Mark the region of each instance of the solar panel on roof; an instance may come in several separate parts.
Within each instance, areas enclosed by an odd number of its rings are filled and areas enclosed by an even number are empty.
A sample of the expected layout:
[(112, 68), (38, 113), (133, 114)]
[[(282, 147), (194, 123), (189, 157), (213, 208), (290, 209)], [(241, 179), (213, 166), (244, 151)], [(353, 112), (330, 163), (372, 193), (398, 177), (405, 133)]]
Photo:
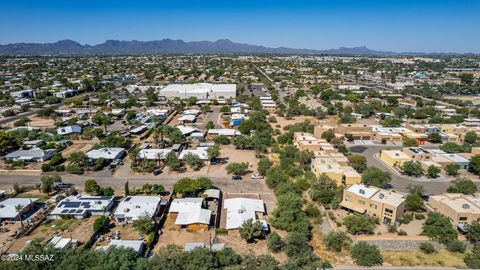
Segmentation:
[(80, 209), (75, 212), (77, 213), (82, 213), (84, 211)]
[(68, 213), (69, 210), (67, 209), (64, 210), (63, 209), (61, 213)]
[(76, 209), (72, 209), (68, 212), (71, 213), (75, 213), (76, 211)]

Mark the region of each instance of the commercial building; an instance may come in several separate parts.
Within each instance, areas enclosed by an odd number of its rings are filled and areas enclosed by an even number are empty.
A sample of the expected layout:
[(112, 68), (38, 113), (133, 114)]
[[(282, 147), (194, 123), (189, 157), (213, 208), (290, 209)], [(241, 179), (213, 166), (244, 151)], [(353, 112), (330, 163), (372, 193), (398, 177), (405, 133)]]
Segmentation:
[(343, 196), (343, 200), (340, 205), (340, 206), (349, 210), (363, 214), (367, 214), (378, 218), (382, 223), (389, 223), (398, 221), (403, 214), (405, 201), (404, 196), (391, 191), (373, 187), (371, 187), (361, 184), (355, 184), (344, 190)]
[(221, 84), (199, 83), (194, 84), (171, 84), (167, 86), (159, 91), (159, 95), (169, 98), (186, 98), (195, 97), (198, 99), (209, 99), (207, 100), (222, 98), (236, 98), (236, 84)]
[(440, 213), (448, 217), (453, 224), (461, 229), (464, 229), (464, 226), (473, 222), (480, 219), (480, 194), (470, 195), (459, 194), (453, 193), (445, 193), (441, 195), (434, 195), (429, 197), (428, 203), (435, 211)]

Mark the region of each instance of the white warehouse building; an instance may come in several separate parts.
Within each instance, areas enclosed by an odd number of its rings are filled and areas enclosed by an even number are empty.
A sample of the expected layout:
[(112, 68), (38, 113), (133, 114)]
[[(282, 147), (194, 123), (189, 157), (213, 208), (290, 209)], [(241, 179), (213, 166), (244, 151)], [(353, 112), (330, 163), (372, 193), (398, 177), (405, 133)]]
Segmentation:
[(198, 99), (207, 99), (230, 98), (236, 98), (236, 84), (221, 84), (199, 83), (194, 84), (171, 84), (167, 86), (159, 91), (159, 95), (169, 98), (186, 98), (195, 97)]

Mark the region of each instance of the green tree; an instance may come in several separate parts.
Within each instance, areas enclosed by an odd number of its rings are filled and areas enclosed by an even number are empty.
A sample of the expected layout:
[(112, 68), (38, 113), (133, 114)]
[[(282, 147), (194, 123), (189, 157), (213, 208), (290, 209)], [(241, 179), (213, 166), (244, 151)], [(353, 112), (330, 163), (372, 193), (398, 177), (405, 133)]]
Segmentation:
[(96, 232), (105, 232), (108, 228), (109, 223), (110, 225), (110, 220), (108, 217), (102, 216), (101, 216), (94, 221), (93, 226), (93, 231)]
[(216, 158), (220, 156), (220, 148), (218, 144), (216, 144), (213, 146), (208, 148), (207, 151), (208, 157), (211, 159)]
[(214, 129), (215, 127), (214, 123), (211, 121), (210, 121), (206, 124), (205, 129), (209, 130), (210, 129)]
[(244, 175), (248, 172), (249, 164), (248, 162), (242, 162), (240, 163), (231, 163), (227, 165), (226, 169), (228, 173), (238, 174), (240, 175)]
[(410, 160), (405, 162), (404, 163), (401, 167), (402, 171), (408, 175), (410, 176), (414, 176), (418, 177), (422, 175), (424, 171), (421, 165), (418, 161), (414, 161)]
[(273, 164), (268, 158), (264, 157), (263, 157), (259, 160), (257, 170), (261, 175), (266, 175), (269, 168), (271, 168)]
[(287, 256), (291, 257), (298, 256), (302, 256), (299, 254), (305, 254), (305, 253), (310, 251), (309, 242), (308, 236), (304, 234), (299, 232), (290, 232), (286, 238), (285, 240), (285, 244), (283, 250)]
[(248, 219), (243, 223), (239, 229), (240, 236), (245, 240), (248, 242), (251, 242), (256, 239), (262, 236), (263, 224), (259, 221), (255, 221), (254, 223), (252, 219)]
[(54, 183), (58, 182), (62, 182), (62, 180), (60, 176), (43, 176), (40, 180), (41, 184), (40, 185), (40, 191), (47, 194), (51, 192), (53, 188)]
[(403, 147), (418, 147), (419, 144), (418, 143), (416, 139), (414, 138), (405, 138), (403, 141)]
[(223, 145), (227, 145), (230, 144), (230, 140), (227, 136), (223, 135), (220, 135), (218, 136), (214, 139), (214, 142), (217, 144)]
[(474, 247), (471, 252), (467, 253), (465, 257), (464, 256), (464, 261), (467, 266), (468, 267), (474, 269), (480, 269), (480, 244), (477, 243)]
[(190, 153), (189, 153), (184, 156), (184, 160), (187, 165), (191, 168), (195, 170), (199, 170), (204, 165), (203, 161), (198, 155)]
[(480, 155), (476, 155), (472, 157), (471, 157), (470, 161), (469, 170), (470, 170), (476, 174), (480, 174)]
[(310, 189), (309, 194), (312, 200), (316, 201), (324, 205), (328, 205), (332, 203), (334, 199), (337, 194), (337, 183), (325, 174), (322, 174), (318, 179), (312, 183)]
[(0, 131), (0, 152), (1, 154), (5, 154), (9, 152), (13, 149), (20, 148), (21, 144), (15, 135), (11, 132)]
[(466, 245), (461, 241), (456, 239), (455, 240), (449, 241), (446, 246), (447, 250), (451, 252), (460, 253), (464, 253), (466, 249)]
[(102, 112), (98, 112), (92, 116), (92, 122), (98, 125), (99, 126), (103, 126), (105, 131), (106, 131), (106, 127), (110, 122), (111, 121), (110, 117)]
[(72, 164), (73, 164), (77, 165), (81, 167), (85, 167), (87, 162), (87, 157), (85, 153), (80, 151), (76, 151), (78, 152), (74, 152), (66, 159)]
[(129, 183), (127, 180), (124, 185), (124, 192), (125, 196), (128, 196), (130, 194), (129, 187)]
[(454, 176), (458, 175), (458, 171), (460, 170), (460, 166), (458, 164), (454, 163), (448, 163), (444, 168), (444, 170), (447, 175)]
[(365, 157), (360, 155), (352, 154), (347, 157), (348, 159), (348, 165), (355, 169), (358, 173), (363, 173), (364, 171), (367, 167), (367, 161)]
[(374, 167), (367, 167), (362, 175), (362, 183), (382, 188), (383, 187), (390, 183), (391, 179), (391, 175), (389, 172), (385, 172), (378, 168)]
[(441, 214), (440, 213), (436, 213), (430, 212), (425, 222), (422, 227), (422, 233), (432, 239), (444, 244), (448, 243), (448, 242), (457, 238), (457, 231), (453, 227), (449, 219)]
[(436, 178), (438, 177), (441, 170), (435, 166), (433, 165), (432, 165), (428, 167), (427, 172), (428, 176), (431, 178)]
[(374, 218), (369, 216), (355, 215), (349, 215), (343, 219), (343, 223), (346, 227), (348, 232), (355, 235), (362, 234), (373, 234), (376, 223), (377, 220)]
[(422, 186), (413, 186), (409, 187), (409, 193), (406, 197), (405, 202), (405, 209), (416, 212), (418, 211), (422, 211), (424, 208), (424, 203), (422, 197), (424, 190)]
[(97, 195), (100, 191), (100, 187), (94, 179), (89, 179), (85, 181), (84, 186), (84, 191), (89, 194), (93, 195)]
[(465, 133), (464, 142), (470, 144), (475, 144), (477, 142), (478, 138), (477, 134), (475, 133), (477, 132), (471, 131), (467, 131), (469, 132)]
[(145, 215), (146, 216), (140, 216), (139, 219), (134, 221), (133, 224), (133, 228), (142, 234), (147, 234), (152, 233), (155, 227), (155, 222), (149, 217)]
[(474, 182), (471, 180), (467, 178), (457, 178), (457, 179), (453, 181), (453, 185), (448, 188), (447, 191), (449, 193), (455, 193), (472, 194), (476, 192), (477, 188)]
[(341, 252), (343, 248), (344, 249), (345, 249), (349, 247), (352, 240), (351, 239), (345, 232), (338, 231), (331, 231), (325, 235), (324, 240), (325, 245), (329, 251), (337, 252)]
[(466, 237), (472, 244), (476, 244), (480, 243), (480, 222), (478, 219), (467, 226), (467, 230)]
[(377, 265), (382, 265), (383, 259), (379, 250), (375, 245), (369, 244), (365, 242), (361, 241), (352, 246), (351, 251), (351, 255), (355, 263), (361, 266), (367, 266), (369, 267)]
[(334, 137), (335, 139), (335, 132), (334, 134), (333, 130), (328, 130), (326, 131), (321, 134), (321, 138), (327, 140), (325, 141), (330, 142)]
[(285, 243), (284, 242), (282, 238), (275, 232), (271, 233), (267, 236), (267, 246), (269, 250), (275, 253), (281, 251)]
[(170, 151), (172, 152), (169, 152), (165, 160), (165, 164), (172, 170), (176, 171), (180, 169), (181, 167), (181, 162), (174, 151)]
[(423, 242), (419, 245), (419, 249), (424, 253), (427, 254), (431, 254), (435, 252), (436, 252), (435, 248), (432, 243), (427, 242)]
[(442, 143), (442, 136), (438, 133), (432, 133), (428, 135), (428, 141), (432, 143)]

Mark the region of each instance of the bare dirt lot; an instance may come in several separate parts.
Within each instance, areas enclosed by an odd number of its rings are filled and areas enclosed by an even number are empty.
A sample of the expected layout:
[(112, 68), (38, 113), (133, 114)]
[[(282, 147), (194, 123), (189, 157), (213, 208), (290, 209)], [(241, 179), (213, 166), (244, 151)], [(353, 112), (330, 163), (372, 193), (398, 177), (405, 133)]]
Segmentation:
[(66, 158), (72, 154), (74, 152), (80, 151), (85, 153), (89, 151), (97, 142), (98, 144), (98, 139), (94, 138), (91, 140), (76, 140), (72, 141), (73, 144), (69, 146), (65, 149), (62, 151), (62, 155), (65, 159)]
[(86, 243), (89, 240), (93, 233), (93, 224), (97, 217), (96, 216), (81, 220), (72, 219), (68, 220), (48, 220), (46, 221), (32, 232), (30, 235), (17, 239), (7, 252), (11, 253), (15, 253), (19, 251), (26, 245), (27, 241), (35, 239), (43, 239), (43, 241), (48, 241), (51, 237), (55, 236), (59, 236), (71, 238), (76, 239), (82, 244)]

